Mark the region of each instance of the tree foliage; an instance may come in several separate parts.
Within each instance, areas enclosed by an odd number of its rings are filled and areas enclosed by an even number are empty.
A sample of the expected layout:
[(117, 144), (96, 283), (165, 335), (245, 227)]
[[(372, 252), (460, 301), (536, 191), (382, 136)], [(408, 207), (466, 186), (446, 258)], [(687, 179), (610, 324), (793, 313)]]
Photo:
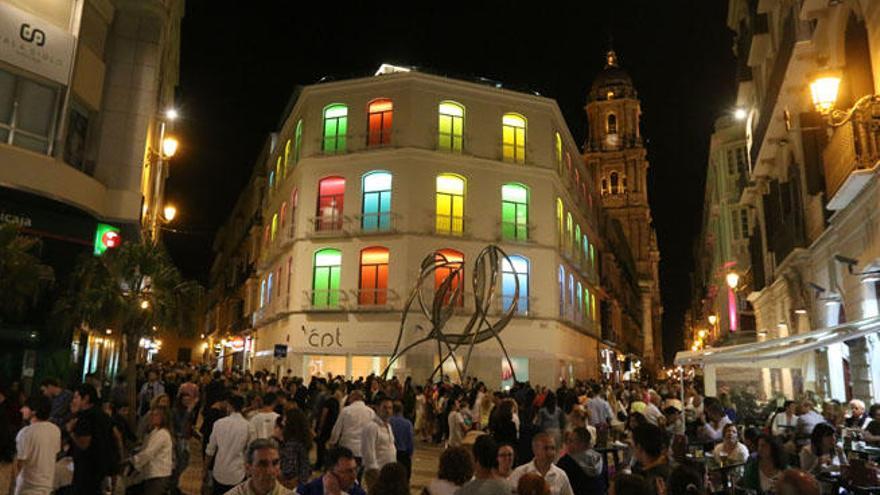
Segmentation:
[(5, 224), (0, 227), (0, 296), (0, 323), (17, 319), (23, 316), (28, 309), (33, 306), (45, 288), (54, 281), (54, 274), (52, 268), (42, 263), (34, 253), (40, 242), (38, 238), (22, 236), (15, 225)]

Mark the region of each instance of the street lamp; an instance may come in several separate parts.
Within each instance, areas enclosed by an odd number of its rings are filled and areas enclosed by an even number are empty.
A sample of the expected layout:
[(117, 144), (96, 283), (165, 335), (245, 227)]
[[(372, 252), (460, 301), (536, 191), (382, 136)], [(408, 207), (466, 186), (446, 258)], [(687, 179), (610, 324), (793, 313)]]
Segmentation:
[(741, 108), (736, 108), (733, 113), (734, 118), (739, 121), (742, 121), (746, 119), (747, 115), (747, 113), (745, 109)]
[(880, 96), (873, 94), (864, 95), (856, 101), (852, 108), (844, 110), (834, 108), (838, 96), (842, 78), (840, 73), (836, 71), (828, 71), (817, 75), (810, 81), (809, 85), (813, 104), (815, 109), (826, 118), (828, 125), (833, 128), (839, 127), (850, 121), (854, 114), (868, 109), (870, 105), (880, 103)]
[(739, 283), (739, 275), (734, 271), (730, 271), (726, 276), (726, 282), (729, 288), (735, 291)]
[(708, 321), (710, 325), (714, 327), (714, 326), (717, 322), (717, 315), (713, 314), (710, 314), (708, 317)]
[(156, 168), (154, 179), (153, 197), (149, 203), (152, 210), (150, 213), (150, 232), (154, 243), (158, 243), (159, 235), (160, 204), (162, 203), (164, 179), (165, 175), (165, 160), (171, 158), (177, 151), (179, 144), (176, 138), (170, 136), (166, 136), (166, 126), (168, 122), (172, 122), (180, 116), (175, 108), (170, 108), (162, 112), (159, 124), (159, 135), (158, 140), (159, 150), (155, 151), (156, 161)]
[(169, 204), (164, 207), (164, 218), (167, 223), (173, 221), (177, 214), (177, 208), (173, 205)]
[(170, 136), (165, 138), (162, 142), (162, 148), (163, 154), (166, 159), (169, 159), (173, 157), (178, 149), (179, 143), (177, 139)]

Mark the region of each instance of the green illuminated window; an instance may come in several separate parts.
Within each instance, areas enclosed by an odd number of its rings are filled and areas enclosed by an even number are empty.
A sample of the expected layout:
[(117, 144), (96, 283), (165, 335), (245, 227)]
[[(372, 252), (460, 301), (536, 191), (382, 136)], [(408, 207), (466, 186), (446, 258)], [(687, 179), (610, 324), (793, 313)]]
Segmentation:
[(460, 153), (462, 149), (464, 110), (463, 106), (451, 101), (444, 101), (439, 104), (439, 121), (438, 150), (445, 151)]
[(341, 252), (336, 249), (330, 249), (328, 248), (317, 251), (314, 256), (313, 285), (312, 305), (316, 307), (330, 308), (339, 306), (339, 293), (341, 266)]
[(582, 258), (580, 254), (582, 252), (578, 248), (578, 240), (581, 239), (581, 229), (579, 225), (575, 225), (575, 231), (573, 241), (573, 255), (578, 264)]
[(340, 104), (334, 104), (327, 107), (324, 111), (323, 149), (325, 153), (341, 153), (346, 151), (347, 117), (347, 106)]
[(464, 223), (465, 179), (459, 176), (451, 174), (443, 174), (436, 177), (436, 231), (441, 234), (462, 235)]
[(392, 174), (381, 171), (374, 171), (364, 175), (362, 181), (363, 194), (362, 201), (362, 229), (368, 232), (383, 231), (391, 229), (391, 212)]
[(298, 163), (301, 155), (302, 141), (302, 120), (298, 120), (295, 130), (294, 143), (294, 164)]
[(576, 295), (577, 299), (577, 304), (576, 306), (578, 314), (579, 321), (585, 314), (584, 307), (583, 290), (583, 286), (579, 280), (577, 283)]
[(502, 139), (503, 157), (504, 161), (519, 163), (525, 163), (525, 157), (526, 125), (526, 119), (522, 116), (517, 114), (510, 113), (503, 115), (502, 122)]
[(566, 218), (566, 251), (569, 255), (572, 253), (573, 241), (573, 219), (571, 214), (569, 211)]
[(590, 292), (588, 287), (584, 287), (585, 312), (585, 320), (592, 320), (592, 312), (590, 307), (591, 303), (591, 297)]
[(502, 235), (505, 240), (528, 240), (528, 214), (529, 190), (523, 184), (506, 184), (502, 186)]

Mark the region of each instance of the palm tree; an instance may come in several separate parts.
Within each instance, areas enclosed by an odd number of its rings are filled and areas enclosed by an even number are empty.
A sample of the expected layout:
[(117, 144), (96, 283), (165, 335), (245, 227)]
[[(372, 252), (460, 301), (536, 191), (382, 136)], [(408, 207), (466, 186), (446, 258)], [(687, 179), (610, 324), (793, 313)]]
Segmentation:
[(136, 370), (139, 344), (142, 338), (153, 336), (155, 328), (169, 329), (181, 334), (194, 333), (197, 312), (202, 293), (201, 287), (195, 282), (184, 280), (163, 247), (148, 242), (126, 243), (99, 256), (88, 256), (81, 259), (72, 273), (70, 292), (61, 300), (59, 310), (67, 314), (73, 324), (94, 328), (115, 328), (123, 338), (126, 355), (126, 379), (128, 386), (128, 398), (132, 415), (136, 409)]
[(39, 244), (39, 239), (20, 235), (16, 226), (12, 224), (0, 225), (0, 295), (0, 323), (19, 318), (35, 303), (45, 287), (55, 279), (52, 268), (42, 263), (32, 252)]

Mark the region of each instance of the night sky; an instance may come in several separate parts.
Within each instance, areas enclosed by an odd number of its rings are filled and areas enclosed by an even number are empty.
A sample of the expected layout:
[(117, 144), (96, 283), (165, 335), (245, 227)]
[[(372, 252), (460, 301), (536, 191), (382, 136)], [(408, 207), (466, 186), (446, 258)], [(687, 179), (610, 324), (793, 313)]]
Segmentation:
[(735, 97), (733, 34), (725, 25), (727, 0), (630, 0), (563, 2), (527, 2), (495, 1), (437, 4), (443, 8), (414, 7), (400, 8), (385, 2), (310, 2), (307, 13), (300, 2), (240, 2), (189, 0), (183, 22), (178, 102), (182, 116), (175, 131), (182, 145), (172, 163), (168, 199), (179, 206), (179, 233), (167, 232), (165, 239), (174, 258), (185, 274), (206, 283), (214, 234), (229, 214), (248, 177), (265, 136), (276, 129), (295, 86), (313, 84), (326, 75), (336, 79), (371, 75), (382, 62), (420, 66), (442, 74), (488, 77), (515, 88), (529, 88), (557, 101), (577, 142), (584, 142), (586, 121), (584, 107), (591, 82), (602, 67), (611, 36), (621, 66), (631, 74), (642, 102), (642, 128), (650, 159), (649, 191), (661, 255), (661, 288), (664, 306), (664, 349), (668, 360), (681, 345), (681, 327), (689, 299), (693, 246), (700, 224), (709, 138), (714, 120), (730, 109)]

